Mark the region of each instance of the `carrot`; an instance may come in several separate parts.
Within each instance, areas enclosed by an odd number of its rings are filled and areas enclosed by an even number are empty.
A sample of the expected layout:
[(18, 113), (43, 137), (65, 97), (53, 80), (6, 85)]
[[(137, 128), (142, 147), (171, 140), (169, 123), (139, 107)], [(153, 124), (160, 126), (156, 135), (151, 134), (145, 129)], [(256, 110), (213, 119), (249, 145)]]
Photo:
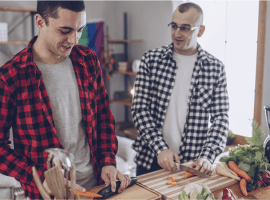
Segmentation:
[(184, 177), (185, 179), (191, 177), (195, 175), (189, 172), (185, 172)]
[(241, 191), (245, 197), (246, 196), (248, 195), (246, 188), (247, 184), (247, 183), (246, 179), (241, 179), (240, 183), (240, 187)]
[(231, 170), (225, 162), (220, 163), (231, 173), (236, 176), (238, 176), (235, 172)]
[(172, 183), (171, 179), (170, 181), (167, 182), (167, 184), (171, 185)]
[(168, 176), (167, 179), (171, 179), (171, 176)]
[(176, 182), (172, 182), (171, 186), (176, 186), (178, 184)]
[(235, 179), (239, 180), (239, 182), (241, 178), (236, 174), (236, 176), (229, 171), (220, 163), (218, 164), (217, 164), (215, 169), (217, 174), (220, 175)]
[(247, 180), (248, 181), (250, 181), (252, 179), (246, 172), (239, 168), (235, 162), (233, 161), (229, 161), (228, 165), (230, 169), (236, 173), (241, 177)]
[(171, 181), (174, 182), (176, 181), (176, 178), (175, 177), (171, 177)]
[(81, 196), (92, 197), (101, 197), (103, 196), (95, 193), (87, 192), (81, 192), (75, 189), (75, 194), (77, 194)]

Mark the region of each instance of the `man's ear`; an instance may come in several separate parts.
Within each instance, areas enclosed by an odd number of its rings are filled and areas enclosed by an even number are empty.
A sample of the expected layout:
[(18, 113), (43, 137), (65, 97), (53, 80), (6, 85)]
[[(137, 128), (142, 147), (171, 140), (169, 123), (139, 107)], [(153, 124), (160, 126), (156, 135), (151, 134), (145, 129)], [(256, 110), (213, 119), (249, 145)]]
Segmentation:
[(35, 17), (36, 24), (39, 30), (46, 25), (45, 21), (40, 14), (36, 14)]
[(200, 37), (202, 36), (205, 30), (205, 26), (203, 24), (200, 28), (197, 36)]

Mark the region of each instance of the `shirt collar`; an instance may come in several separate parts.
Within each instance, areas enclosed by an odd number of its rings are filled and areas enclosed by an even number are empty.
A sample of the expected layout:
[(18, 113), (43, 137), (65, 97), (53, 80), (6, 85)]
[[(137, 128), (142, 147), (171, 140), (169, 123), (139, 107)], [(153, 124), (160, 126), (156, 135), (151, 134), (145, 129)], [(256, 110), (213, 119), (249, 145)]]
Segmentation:
[[(34, 36), (31, 40), (28, 45), (25, 49), (24, 51), (25, 57), (23, 56), (20, 58), (22, 62), (21, 63), (19, 66), (21, 68), (23, 68), (27, 66), (32, 66), (36, 67), (36, 66), (33, 60), (33, 45), (35, 42), (38, 36)], [(83, 63), (84, 59), (84, 57), (86, 54), (86, 52), (82, 50), (81, 49), (76, 47), (76, 44), (72, 49), (70, 56), (71, 60), (74, 61), (80, 61), (78, 62)], [(84, 56), (81, 56), (82, 55)]]
[(22, 68), (26, 67), (27, 66), (31, 66), (29, 65), (35, 66), (35, 65), (33, 61), (33, 50), (32, 52), (33, 45), (35, 42), (37, 38), (37, 36), (33, 37), (27, 46), (24, 50), (24, 55), (19, 55), (21, 60), (19, 67)]
[[(198, 42), (197, 45), (198, 56), (197, 59), (199, 60), (203, 60), (208, 59), (208, 58), (205, 51), (202, 48)], [(166, 56), (172, 57), (173, 55), (173, 48), (174, 46), (172, 42), (170, 45), (165, 48), (165, 51), (163, 55), (163, 58), (168, 57)]]

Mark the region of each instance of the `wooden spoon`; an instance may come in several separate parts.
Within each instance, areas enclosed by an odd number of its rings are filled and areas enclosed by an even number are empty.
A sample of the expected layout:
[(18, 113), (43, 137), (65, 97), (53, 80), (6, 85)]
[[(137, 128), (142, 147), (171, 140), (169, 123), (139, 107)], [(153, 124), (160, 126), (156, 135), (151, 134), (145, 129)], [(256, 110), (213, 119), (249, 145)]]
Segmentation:
[(44, 172), (45, 177), (49, 188), (57, 200), (58, 199), (64, 199), (65, 197), (65, 192), (64, 177), (63, 173), (61, 171), (60, 167), (56, 165), (56, 166), (53, 167)]
[(34, 165), (32, 168), (33, 177), (38, 189), (39, 189), (39, 191), (41, 195), (43, 198), (43, 199), (47, 200), (51, 200), (50, 195), (48, 194), (43, 186), (39, 177), (36, 169)]

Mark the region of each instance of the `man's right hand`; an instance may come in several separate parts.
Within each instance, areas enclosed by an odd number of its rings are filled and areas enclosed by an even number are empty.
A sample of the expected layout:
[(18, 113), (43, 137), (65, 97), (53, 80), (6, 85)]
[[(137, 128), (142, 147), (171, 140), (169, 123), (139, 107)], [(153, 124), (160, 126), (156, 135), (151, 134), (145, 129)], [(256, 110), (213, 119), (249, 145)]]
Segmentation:
[(164, 169), (169, 170), (167, 171), (171, 171), (176, 167), (175, 162), (176, 162), (180, 164), (180, 159), (178, 155), (173, 151), (170, 149), (165, 149), (167, 150), (163, 150), (157, 157), (158, 164)]

